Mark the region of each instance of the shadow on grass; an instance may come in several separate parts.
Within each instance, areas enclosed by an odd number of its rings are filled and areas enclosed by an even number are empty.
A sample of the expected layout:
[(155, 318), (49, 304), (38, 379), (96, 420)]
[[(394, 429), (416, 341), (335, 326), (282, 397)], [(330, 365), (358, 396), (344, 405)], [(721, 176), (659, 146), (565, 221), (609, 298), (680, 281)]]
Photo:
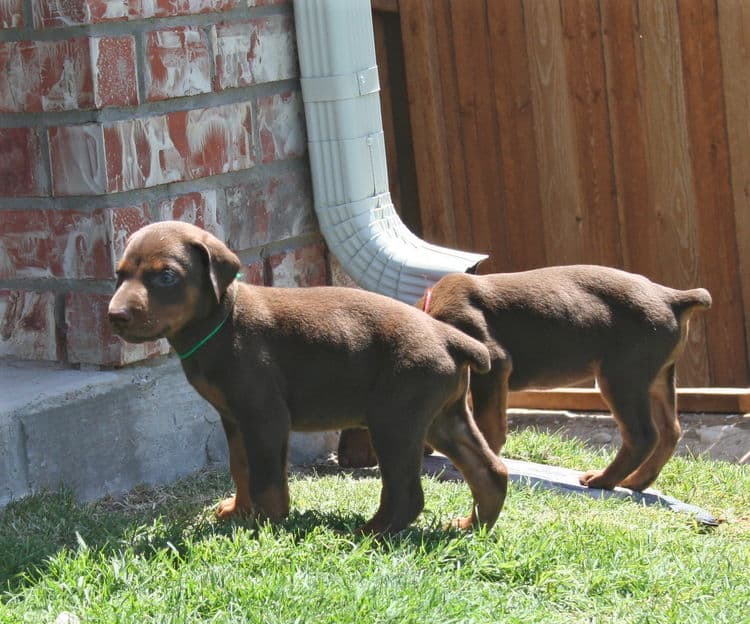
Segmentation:
[[(205, 540), (223, 536), (231, 538), (238, 531), (246, 531), (258, 536), (259, 526), (251, 520), (218, 521), (213, 514), (216, 502), (233, 489), (226, 472), (208, 470), (164, 488), (139, 487), (118, 499), (107, 498), (90, 503), (78, 503), (71, 491), (46, 492), (9, 504), (0, 514), (0, 596), (18, 592), (37, 583), (50, 569), (50, 563), (62, 552), (74, 554), (78, 548), (86, 547), (91, 555), (105, 559), (127, 550), (148, 559), (168, 549), (183, 557), (188, 553), (192, 546)], [(355, 530), (368, 519), (360, 514), (293, 509), (283, 522), (269, 529), (274, 533), (291, 535), (295, 543), (302, 543), (313, 533), (328, 530), (354, 544), (365, 544), (379, 549), (416, 548), (429, 550), (460, 532), (439, 527), (436, 522), (426, 528), (411, 527), (394, 536), (378, 539), (355, 534)], [(351, 471), (318, 465), (314, 470), (294, 470), (297, 475), (336, 474), (355, 479), (377, 477), (377, 472), (371, 469)]]

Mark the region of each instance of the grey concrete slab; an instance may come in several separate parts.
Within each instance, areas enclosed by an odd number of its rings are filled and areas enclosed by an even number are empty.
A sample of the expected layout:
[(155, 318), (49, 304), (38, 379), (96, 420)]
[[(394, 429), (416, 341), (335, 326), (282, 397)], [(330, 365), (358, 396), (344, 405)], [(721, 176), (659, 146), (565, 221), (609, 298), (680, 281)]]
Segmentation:
[[(639, 493), (619, 486), (611, 490), (604, 490), (582, 486), (578, 481), (581, 471), (560, 467), (504, 458), (502, 459), (508, 469), (511, 482), (516, 482), (535, 487), (597, 498), (613, 497), (628, 499), (643, 505), (667, 507), (673, 511), (686, 514), (699, 523), (709, 526), (715, 526), (719, 523), (710, 513), (696, 506), (685, 503), (651, 488)], [(439, 475), (443, 478), (454, 480), (462, 480), (461, 474), (448, 459), (438, 453), (424, 458), (423, 472), (426, 474)]]
[[(227, 446), (218, 415), (188, 384), (176, 359), (168, 358), (157, 362), (111, 371), (61, 369), (27, 362), (0, 361), (0, 506), (44, 489), (54, 489), (62, 485), (72, 489), (80, 500), (89, 500), (108, 495), (116, 495), (141, 483), (156, 484), (167, 483), (212, 463), (227, 463)], [(335, 449), (337, 441), (336, 433), (321, 434), (295, 434), (290, 441), (290, 462), (306, 462)]]

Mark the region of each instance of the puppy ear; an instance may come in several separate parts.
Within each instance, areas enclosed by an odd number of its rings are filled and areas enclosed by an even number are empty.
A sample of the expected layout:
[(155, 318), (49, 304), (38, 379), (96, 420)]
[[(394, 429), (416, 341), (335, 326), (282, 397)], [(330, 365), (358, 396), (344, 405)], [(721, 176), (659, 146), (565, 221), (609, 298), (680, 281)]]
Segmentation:
[(194, 244), (201, 254), (207, 267), (209, 276), (217, 302), (219, 302), (229, 286), (235, 278), (241, 265), (239, 258), (227, 247), (217, 239), (205, 239), (201, 241), (196, 241)]

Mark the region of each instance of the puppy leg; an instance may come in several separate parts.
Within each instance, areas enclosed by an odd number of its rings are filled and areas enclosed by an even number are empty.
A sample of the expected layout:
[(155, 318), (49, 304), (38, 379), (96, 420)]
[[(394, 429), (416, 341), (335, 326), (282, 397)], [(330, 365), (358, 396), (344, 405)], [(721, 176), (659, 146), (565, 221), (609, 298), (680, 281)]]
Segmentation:
[(651, 454), (657, 443), (657, 431), (652, 421), (649, 392), (650, 382), (645, 380), (642, 375), (635, 373), (639, 370), (634, 367), (624, 375), (621, 369), (614, 371), (600, 371), (597, 377), (602, 396), (610, 407), (613, 415), (619, 426), (622, 438), (622, 445), (612, 462), (603, 470), (588, 471), (580, 477), (580, 483), (589, 487), (607, 489), (612, 489), (634, 470)]
[(474, 422), (464, 398), (444, 410), (435, 420), (428, 431), (427, 439), (430, 444), (449, 458), (463, 475), (472, 493), (474, 504), (470, 516), (453, 521), (453, 525), (466, 530), (476, 524), (492, 528), (503, 506), (507, 491), (508, 474), (507, 469), (496, 454), (490, 448)]
[(624, 487), (639, 491), (648, 487), (659, 475), (663, 467), (672, 455), (681, 435), (681, 429), (678, 419), (676, 405), (675, 374), (675, 366), (671, 364), (661, 371), (652, 385), (650, 391), (651, 396), (652, 416), (658, 432), (658, 443), (651, 455), (633, 472), (628, 475), (620, 484)]
[(380, 468), (382, 483), (380, 505), (375, 515), (356, 531), (365, 534), (381, 534), (398, 532), (415, 520), (424, 507), (424, 496), (421, 483), (420, 472), (423, 449), (423, 435), (422, 430), (403, 431), (403, 426), (398, 426), (392, 422), (380, 422), (374, 419), (370, 426), (370, 435)]
[(377, 465), (377, 458), (371, 445), (369, 433), (367, 429), (345, 429), (340, 434), (338, 446), (338, 462), (340, 467), (349, 468), (368, 467)]
[(251, 498), (254, 504), (255, 515), (258, 520), (268, 520), (274, 523), (279, 522), (289, 514), (290, 504), (287, 477), (287, 459), (288, 433), (282, 437), (272, 437), (263, 432), (255, 431), (245, 432), (245, 441), (248, 451), (248, 460), (250, 471), (250, 482), (249, 487)]
[(503, 357), (497, 357), (493, 358), (491, 371), (484, 375), (472, 373), (470, 378), (471, 396), (473, 407), (473, 416), (477, 426), (493, 452), (497, 455), (505, 444), (507, 433), (507, 414), (508, 380), (512, 369), (510, 358), (503, 353)]
[(236, 488), (236, 494), (220, 502), (216, 510), (216, 514), (220, 519), (225, 519), (235, 515), (246, 515), (252, 513), (252, 502), (250, 497), (249, 480), (249, 470), (244, 440), (242, 435), (237, 426), (222, 416), (221, 420), (228, 441), (230, 470), (231, 475)]

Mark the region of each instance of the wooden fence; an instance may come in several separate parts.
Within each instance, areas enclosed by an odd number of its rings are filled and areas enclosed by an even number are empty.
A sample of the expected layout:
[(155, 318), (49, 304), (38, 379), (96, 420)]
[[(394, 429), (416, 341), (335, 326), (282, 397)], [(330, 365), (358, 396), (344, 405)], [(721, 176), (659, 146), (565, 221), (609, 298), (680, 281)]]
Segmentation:
[(736, 0), (373, 0), (391, 183), (396, 203), (408, 224), (430, 241), (492, 254), (481, 272), (521, 270), (546, 265), (586, 262), (621, 267), (678, 288), (704, 286), (712, 292), (714, 307), (692, 323), (690, 343), (677, 369), (681, 386), (749, 386), (750, 337), (750, 2)]

